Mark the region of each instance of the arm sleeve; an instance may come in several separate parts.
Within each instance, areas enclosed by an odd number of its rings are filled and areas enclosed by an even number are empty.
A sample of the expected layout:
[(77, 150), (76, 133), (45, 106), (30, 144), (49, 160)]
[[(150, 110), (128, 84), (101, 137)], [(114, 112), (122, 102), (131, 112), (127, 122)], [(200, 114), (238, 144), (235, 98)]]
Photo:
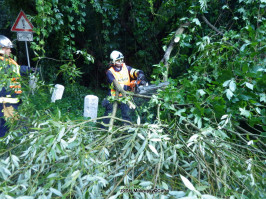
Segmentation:
[(23, 76), (27, 75), (30, 71), (30, 67), (23, 65), (21, 65), (20, 68), (20, 74)]
[(143, 73), (144, 74), (142, 70), (140, 70), (133, 68), (129, 66), (127, 66), (127, 68), (129, 72), (131, 78), (133, 79), (137, 79), (138, 75), (141, 73)]
[(112, 73), (112, 72), (108, 70), (106, 73), (107, 76), (107, 80), (109, 84), (113, 84), (112, 83), (115, 78)]

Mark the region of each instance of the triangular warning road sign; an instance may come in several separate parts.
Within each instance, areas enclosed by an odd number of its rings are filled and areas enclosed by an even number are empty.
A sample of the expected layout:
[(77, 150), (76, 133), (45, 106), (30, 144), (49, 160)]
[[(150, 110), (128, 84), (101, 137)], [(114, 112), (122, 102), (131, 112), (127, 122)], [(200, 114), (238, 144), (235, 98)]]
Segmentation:
[(22, 11), (21, 10), (15, 22), (12, 27), (11, 31), (16, 32), (33, 32), (33, 26), (27, 18), (24, 12)]

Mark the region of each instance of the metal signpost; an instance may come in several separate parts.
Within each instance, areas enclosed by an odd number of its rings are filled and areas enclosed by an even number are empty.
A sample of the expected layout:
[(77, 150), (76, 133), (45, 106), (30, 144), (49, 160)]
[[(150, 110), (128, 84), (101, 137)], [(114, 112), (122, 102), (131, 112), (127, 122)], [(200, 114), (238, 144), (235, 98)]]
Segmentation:
[(22, 11), (21, 10), (16, 20), (11, 29), (11, 31), (16, 32), (17, 32), (17, 37), (18, 41), (25, 41), (26, 53), (27, 55), (28, 67), (30, 67), (30, 63), (28, 49), (27, 42), (33, 41), (33, 26), (27, 18), (24, 12)]

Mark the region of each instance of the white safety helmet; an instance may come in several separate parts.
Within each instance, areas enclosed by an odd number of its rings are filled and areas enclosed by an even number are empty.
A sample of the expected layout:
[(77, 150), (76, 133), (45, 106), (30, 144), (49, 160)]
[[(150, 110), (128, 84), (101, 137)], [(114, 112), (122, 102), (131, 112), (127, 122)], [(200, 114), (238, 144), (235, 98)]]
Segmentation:
[(0, 54), (4, 54), (4, 52), (2, 48), (5, 48), (3, 47), (8, 48), (13, 48), (13, 44), (6, 36), (2, 35), (0, 35)]
[(2, 35), (0, 35), (0, 48), (6, 47), (7, 48), (13, 48), (13, 44), (6, 36)]
[(124, 57), (122, 53), (118, 51), (115, 50), (111, 52), (113, 53), (110, 54), (110, 58), (113, 63), (114, 63), (119, 60), (121, 61), (122, 60), (123, 62)]

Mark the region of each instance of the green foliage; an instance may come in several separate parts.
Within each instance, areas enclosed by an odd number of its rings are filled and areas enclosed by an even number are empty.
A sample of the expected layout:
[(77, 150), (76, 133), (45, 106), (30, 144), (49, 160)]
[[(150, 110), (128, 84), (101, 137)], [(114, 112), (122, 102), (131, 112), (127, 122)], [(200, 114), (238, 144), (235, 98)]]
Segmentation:
[[(132, 127), (118, 127), (112, 133), (101, 132), (88, 121), (80, 121), (62, 120), (63, 114), (58, 110), (55, 116), (46, 111), (50, 118), (43, 122), (37, 119), (32, 121), (27, 134), (18, 137), (19, 131), (14, 131), (2, 141), (1, 158), (1, 194), (1, 198), (22, 197), (29, 196), (33, 198), (105, 198), (109, 197), (116, 198), (178, 198), (186, 196), (193, 197), (210, 197), (217, 196), (241, 198), (254, 197), (263, 199), (263, 190), (257, 190), (264, 186), (259, 177), (263, 164), (252, 144), (241, 151), (237, 150), (238, 145), (228, 141), (228, 135), (222, 129), (213, 127), (205, 127), (199, 131), (193, 126), (185, 132), (179, 120), (172, 122), (170, 126), (157, 124), (139, 124)], [(152, 191), (155, 187), (161, 192), (129, 192), (136, 190)], [(250, 159), (245, 159), (245, 151), (249, 151)], [(42, 114), (36, 111), (36, 117), (42, 118)]]
[[(11, 84), (12, 83), (11, 78), (17, 77), (17, 73), (14, 72), (17, 71), (17, 67), (16, 66), (12, 64), (10, 65), (8, 58), (4, 58), (4, 61), (0, 60), (0, 88), (4, 87), (8, 89)], [(9, 68), (6, 66), (10, 66)]]
[[(55, 1), (46, 1), (40, 0), (36, 2), (36, 9), (38, 14), (31, 19), (36, 25), (35, 31), (36, 35), (35, 37), (35, 41), (30, 44), (33, 49), (36, 57), (35, 61), (37, 61), (49, 57), (50, 60), (64, 62), (57, 71), (56, 74), (62, 73), (65, 84), (73, 83), (76, 82), (82, 73), (77, 66), (77, 61), (80, 57), (80, 55), (84, 57), (85, 63), (94, 62), (93, 57), (84, 50), (78, 50), (76, 46), (75, 37), (77, 37), (78, 32), (83, 32), (86, 14), (85, 9), (86, 6), (84, 2), (81, 1), (71, 0), (63, 2)], [(53, 68), (56, 65), (53, 63), (51, 67)], [(46, 66), (44, 70), (49, 70)], [(74, 56), (77, 55), (78, 57)]]

